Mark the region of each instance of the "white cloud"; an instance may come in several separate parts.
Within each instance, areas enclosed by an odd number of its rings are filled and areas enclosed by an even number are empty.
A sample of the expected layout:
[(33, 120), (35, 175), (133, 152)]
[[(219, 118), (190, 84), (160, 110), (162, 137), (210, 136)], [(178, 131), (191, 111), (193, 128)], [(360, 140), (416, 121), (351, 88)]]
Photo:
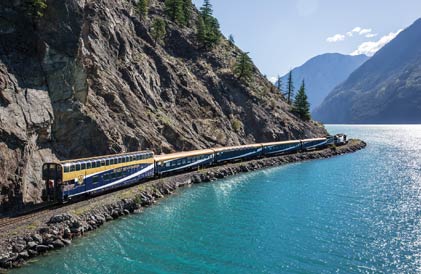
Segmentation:
[(377, 36), (378, 34), (369, 33), (364, 36), (367, 38), (371, 38)]
[(345, 39), (345, 35), (339, 34), (334, 34), (336, 35), (327, 38), (326, 41), (330, 43), (332, 43), (342, 41)]
[(349, 37), (352, 37), (353, 36), (353, 32), (351, 31), (349, 32), (348, 32), (345, 34)]
[(363, 29), (360, 27), (355, 27), (352, 31), (353, 32), (358, 33)]
[(356, 50), (351, 53), (351, 55), (357, 55), (364, 54), (369, 56), (373, 55), (385, 45), (395, 38), (402, 30), (403, 29), (401, 29), (394, 33), (392, 32), (382, 37), (377, 41), (373, 42), (371, 41), (362, 43)]
[(267, 78), (269, 79), (268, 80), (273, 83), (276, 83), (278, 79), (278, 77), (272, 76)]
[(359, 31), (359, 35), (361, 35), (368, 34), (372, 32), (372, 29), (362, 29)]

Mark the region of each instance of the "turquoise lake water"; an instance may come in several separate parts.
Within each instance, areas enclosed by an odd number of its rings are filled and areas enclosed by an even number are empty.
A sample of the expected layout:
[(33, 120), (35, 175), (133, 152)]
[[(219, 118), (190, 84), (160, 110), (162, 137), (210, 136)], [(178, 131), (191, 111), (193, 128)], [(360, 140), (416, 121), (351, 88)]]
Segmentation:
[(334, 158), (293, 164), (242, 175), (208, 184), (202, 184), (184, 190), (137, 215), (132, 216), (107, 224), (101, 229), (80, 240), (76, 240), (72, 246), (42, 257), (13, 273), (248, 273), (410, 273), (421, 272), (421, 126), (327, 126), (331, 133), (343, 132), (368, 142), (368, 147), (363, 151)]

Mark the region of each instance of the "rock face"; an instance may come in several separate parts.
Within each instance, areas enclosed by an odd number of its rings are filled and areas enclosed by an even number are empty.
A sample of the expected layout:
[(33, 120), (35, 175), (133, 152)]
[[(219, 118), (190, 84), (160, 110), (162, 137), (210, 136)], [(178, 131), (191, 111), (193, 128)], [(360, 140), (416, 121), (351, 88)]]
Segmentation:
[(315, 118), (327, 123), (381, 123), (421, 123), (421, 19), (418, 19), (415, 23), (402, 32), (393, 40), (355, 71), (349, 77), (344, 83), (335, 88), (313, 114)]
[[(306, 90), (311, 108), (313, 110), (320, 105), (329, 93), (338, 85), (345, 81), (351, 73), (369, 58), (365, 55), (350, 56), (337, 53), (326, 53), (312, 58), (302, 65), (292, 70), (293, 80), (295, 84), (296, 88), (298, 88), (302, 81), (305, 80), (306, 86)], [(282, 84), (286, 85), (288, 77), (288, 73), (282, 77)]]
[(148, 17), (141, 19), (134, 7), (136, 1), (89, 1), (79, 0), (47, 1), (48, 7), (41, 18), (33, 18), (25, 9), (25, 1), (15, 0), (3, 0), (0, 5), (0, 178), (1, 191), (0, 204), (7, 205), (34, 202), (39, 202), (43, 184), (40, 179), (42, 162), (64, 159), (146, 149), (151, 149), (158, 153), (216, 146), (326, 135), (326, 131), (319, 124), (301, 122), (289, 112), (289, 108), (270, 83), (255, 69), (252, 84), (245, 84), (234, 77), (231, 70), (240, 50), (223, 39), (213, 51), (205, 52), (198, 47), (195, 39), (196, 11), (193, 16), (190, 28), (178, 26), (167, 20), (167, 35), (164, 46), (155, 44), (149, 33), (153, 18), (163, 17), (163, 1), (152, 0)]

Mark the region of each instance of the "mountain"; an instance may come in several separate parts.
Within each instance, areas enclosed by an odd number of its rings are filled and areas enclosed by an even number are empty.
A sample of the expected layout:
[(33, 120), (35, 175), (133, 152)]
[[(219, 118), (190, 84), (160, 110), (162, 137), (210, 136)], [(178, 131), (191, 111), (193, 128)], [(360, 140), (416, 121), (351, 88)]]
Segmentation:
[[(158, 153), (295, 138), (313, 137), (326, 134), (325, 129), (317, 123), (300, 121), (289, 110), (288, 106), (270, 82), (255, 68), (249, 84), (241, 81), (232, 74), (232, 67), (241, 51), (224, 39), (212, 51), (206, 51), (196, 44), (196, 22), (198, 14), (195, 8), (188, 27), (177, 26), (164, 15), (164, 0), (150, 0), (149, 16), (138, 15), (135, 6), (137, 1), (79, 0), (46, 1), (48, 7), (36, 16), (28, 12), (28, 1), (12, 0), (3, 0), (0, 6), (0, 204), (9, 206), (25, 203), (39, 202), (44, 183), (40, 180), (42, 162), (147, 149), (151, 149)], [(167, 22), (165, 45), (156, 44), (150, 33), (153, 18), (162, 18)]]
[[(328, 54), (323, 54), (310, 59), (302, 65), (293, 69), (292, 72), (295, 88), (297, 89), (303, 80), (305, 80), (307, 93), (312, 111), (321, 104), (324, 99), (337, 85), (341, 83), (357, 68), (369, 58), (365, 55), (361, 55), (353, 56), (336, 53), (326, 53)], [(282, 82), (285, 87), (288, 77), (288, 73), (282, 77)]]
[(314, 113), (315, 118), (327, 123), (377, 123), (381, 124), (388, 123), (421, 123), (421, 19), (419, 19), (403, 31), (393, 40), (386, 45), (371, 58), (349, 76), (346, 81), (334, 89)]

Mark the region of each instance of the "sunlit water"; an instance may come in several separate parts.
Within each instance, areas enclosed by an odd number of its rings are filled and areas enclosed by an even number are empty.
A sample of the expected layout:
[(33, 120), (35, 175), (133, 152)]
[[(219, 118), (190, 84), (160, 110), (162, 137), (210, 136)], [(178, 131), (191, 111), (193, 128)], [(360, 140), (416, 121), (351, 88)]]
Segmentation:
[(98, 231), (80, 240), (76, 240), (72, 246), (39, 259), (14, 273), (251, 273), (330, 273), (334, 272), (361, 273), (412, 273), (421, 271), (421, 126), (328, 126), (330, 132), (344, 132), (353, 137), (361, 138), (368, 142), (368, 147), (360, 152), (330, 159), (312, 161), (264, 170), (186, 189), (139, 214), (108, 224)]

